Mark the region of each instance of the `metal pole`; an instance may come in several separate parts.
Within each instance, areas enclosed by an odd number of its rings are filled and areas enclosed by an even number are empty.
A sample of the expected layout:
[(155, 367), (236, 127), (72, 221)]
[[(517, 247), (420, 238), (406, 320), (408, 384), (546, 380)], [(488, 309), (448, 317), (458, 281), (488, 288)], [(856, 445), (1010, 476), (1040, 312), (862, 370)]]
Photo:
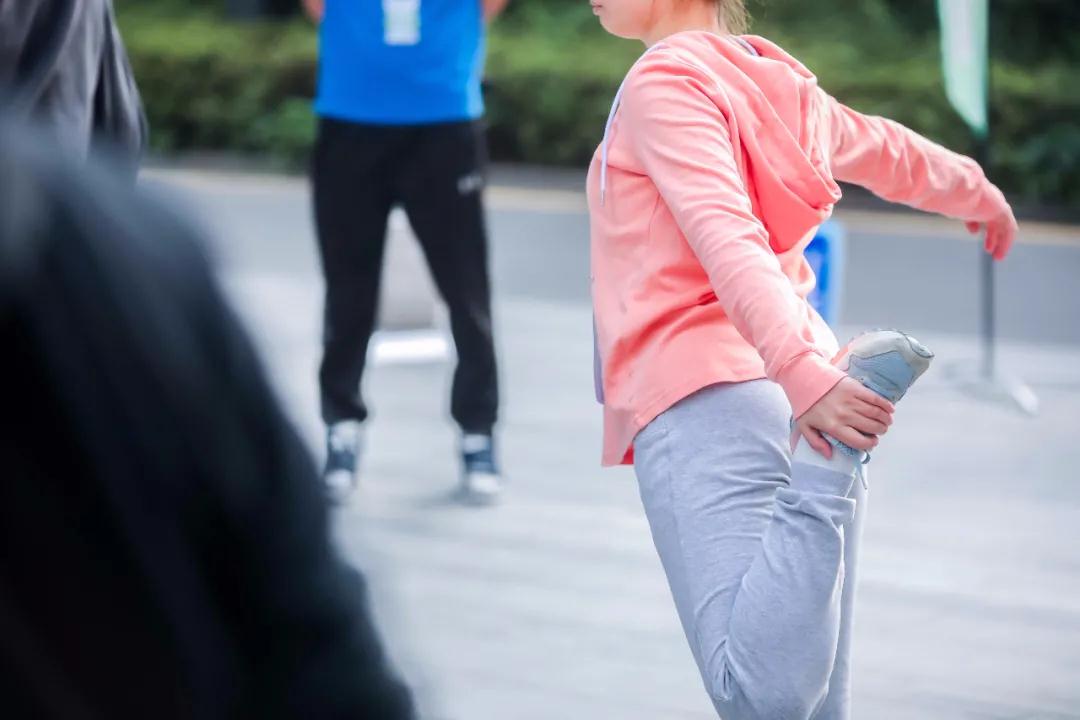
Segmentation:
[[(980, 270), (981, 329), (982, 349), (981, 369), (983, 378), (989, 381), (995, 377), (996, 369), (996, 303), (994, 258), (980, 245), (978, 251), (981, 257)], [(989, 175), (990, 146), (989, 136), (977, 140), (976, 159)]]
[[(996, 323), (995, 262), (981, 245), (978, 249), (981, 256), (979, 277), (981, 306), (980, 310), (981, 358), (974, 369), (970, 365), (956, 366), (955, 376), (959, 384), (977, 397), (994, 402), (1007, 401), (1033, 417), (1038, 413), (1039, 401), (1033, 391), (1021, 381), (1000, 376), (996, 360)], [(983, 78), (987, 108), (987, 126), (984, 132), (975, 131), (975, 158), (986, 173), (990, 176), (992, 126), (990, 115), (992, 36), (992, 23), (988, 16), (987, 39), (987, 61)], [(987, 11), (991, 17), (994, 0), (987, 0)]]
[(996, 323), (995, 310), (995, 278), (994, 259), (984, 251), (982, 259), (982, 283), (983, 287), (982, 296), (983, 306), (982, 321), (983, 343), (983, 376), (988, 380), (994, 379), (996, 373), (995, 342), (995, 327)]

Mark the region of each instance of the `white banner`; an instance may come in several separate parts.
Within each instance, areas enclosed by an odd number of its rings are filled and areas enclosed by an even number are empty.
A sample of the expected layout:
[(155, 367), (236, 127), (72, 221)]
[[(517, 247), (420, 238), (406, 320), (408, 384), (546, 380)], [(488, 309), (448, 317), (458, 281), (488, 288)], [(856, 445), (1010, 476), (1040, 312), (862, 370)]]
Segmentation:
[(946, 91), (949, 100), (964, 120), (978, 136), (985, 137), (988, 131), (988, 0), (937, 0), (941, 27), (943, 66)]

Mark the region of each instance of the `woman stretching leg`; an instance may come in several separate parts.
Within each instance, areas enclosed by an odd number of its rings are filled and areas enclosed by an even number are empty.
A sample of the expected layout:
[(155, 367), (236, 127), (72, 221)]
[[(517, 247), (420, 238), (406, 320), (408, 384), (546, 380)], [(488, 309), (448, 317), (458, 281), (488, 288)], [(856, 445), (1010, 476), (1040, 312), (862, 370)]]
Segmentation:
[(727, 720), (850, 717), (850, 652), (854, 578), (866, 492), (860, 464), (892, 423), (893, 406), (929, 365), (931, 353), (903, 333), (884, 331), (861, 336), (838, 355), (835, 337), (805, 300), (816, 281), (802, 253), (841, 195), (836, 179), (860, 184), (887, 199), (963, 220), (973, 232), (986, 229), (986, 250), (1002, 260), (1012, 244), (1017, 226), (1006, 200), (975, 164), (886, 119), (862, 116), (830, 98), (799, 62), (763, 38), (736, 35), (745, 19), (741, 0), (592, 0), (593, 8), (608, 32), (643, 40), (649, 49), (624, 80), (590, 171), (589, 194), (600, 394), (604, 402), (604, 464), (634, 464), (650, 526), (690, 645), (716, 709)]

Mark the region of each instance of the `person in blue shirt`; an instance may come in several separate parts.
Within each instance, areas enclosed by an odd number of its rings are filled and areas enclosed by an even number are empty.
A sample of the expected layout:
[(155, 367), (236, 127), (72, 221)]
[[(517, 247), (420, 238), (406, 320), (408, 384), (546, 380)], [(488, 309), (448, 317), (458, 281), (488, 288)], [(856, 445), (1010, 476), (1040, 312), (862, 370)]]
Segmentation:
[(485, 24), (501, 12), (508, 0), (303, 0), (308, 13), (319, 25), (320, 47), (318, 88), (315, 109), (320, 121), (312, 168), (315, 221), (325, 280), (324, 353), (319, 374), (323, 418), (327, 426), (327, 461), (323, 477), (333, 500), (344, 501), (355, 487), (363, 423), (368, 413), (360, 391), (368, 344), (374, 328), (389, 211), (397, 204), (403, 207), (422, 247), (436, 285), (448, 309), (458, 360), (452, 388), (451, 414), (460, 428), (464, 497), (479, 502), (495, 501), (502, 487), (492, 439), (498, 408), (498, 389), (490, 307), (487, 240), (482, 198), (487, 153), (480, 119), (484, 110), (480, 87), (485, 51)]

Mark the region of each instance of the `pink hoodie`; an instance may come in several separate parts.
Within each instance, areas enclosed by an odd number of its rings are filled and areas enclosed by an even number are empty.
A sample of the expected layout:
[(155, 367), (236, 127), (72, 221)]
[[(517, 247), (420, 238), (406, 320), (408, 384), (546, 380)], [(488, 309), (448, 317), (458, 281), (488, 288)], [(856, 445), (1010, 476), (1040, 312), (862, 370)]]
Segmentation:
[(632, 439), (651, 420), (681, 399), (710, 384), (768, 378), (781, 384), (798, 418), (844, 377), (830, 362), (837, 350), (836, 338), (806, 300), (816, 280), (802, 252), (842, 194), (834, 178), (862, 185), (884, 198), (965, 220), (990, 221), (1008, 204), (974, 161), (950, 152), (894, 122), (853, 112), (823, 92), (808, 69), (763, 37), (745, 36), (756, 56), (732, 38), (694, 30), (672, 36), (643, 56), (627, 75), (603, 148), (593, 157), (588, 182), (591, 223), (592, 287), (604, 401), (604, 465), (633, 462)]

